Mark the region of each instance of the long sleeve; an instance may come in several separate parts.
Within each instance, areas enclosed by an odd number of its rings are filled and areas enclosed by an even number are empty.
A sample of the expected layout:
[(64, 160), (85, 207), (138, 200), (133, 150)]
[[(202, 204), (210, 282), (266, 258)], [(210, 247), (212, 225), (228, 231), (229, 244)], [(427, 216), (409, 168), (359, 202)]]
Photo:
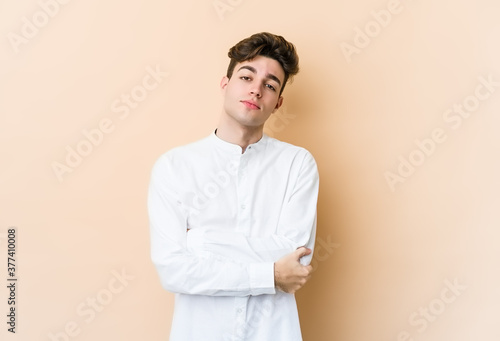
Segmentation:
[[(213, 255), (221, 256), (227, 259), (234, 259), (245, 263), (258, 262), (274, 262), (302, 245), (313, 250), (315, 241), (316, 227), (316, 211), (319, 183), (319, 178), (316, 164), (314, 159), (310, 153), (306, 152), (302, 160), (301, 165), (284, 200), (281, 211), (277, 228), (270, 226), (263, 228), (269, 230), (275, 229), (276, 233), (266, 236), (252, 237), (234, 230), (223, 230), (215, 228), (201, 229), (190, 231), (189, 239), (195, 245)], [(301, 263), (305, 265), (310, 264), (312, 254), (301, 258)]]
[(162, 285), (166, 290), (177, 293), (219, 296), (241, 296), (267, 294), (275, 294), (273, 263), (260, 261), (243, 263), (205, 251), (196, 249), (187, 238), (187, 225), (188, 213), (183, 206), (182, 198), (176, 185), (176, 173), (167, 155), (163, 155), (155, 164), (151, 176), (148, 197), (148, 210), (150, 222), (151, 248), (151, 258), (157, 269)]

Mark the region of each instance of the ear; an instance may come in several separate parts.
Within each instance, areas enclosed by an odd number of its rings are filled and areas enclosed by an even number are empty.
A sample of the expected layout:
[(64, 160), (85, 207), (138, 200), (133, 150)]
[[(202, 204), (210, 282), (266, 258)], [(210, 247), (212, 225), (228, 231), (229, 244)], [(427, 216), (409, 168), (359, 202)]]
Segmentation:
[(283, 100), (284, 100), (282, 96), (281, 95), (278, 99), (277, 103), (275, 107), (272, 112), (273, 113), (277, 111), (282, 105), (283, 104)]
[(222, 91), (224, 91), (228, 84), (229, 80), (230, 79), (226, 76), (223, 76), (220, 83), (220, 87)]

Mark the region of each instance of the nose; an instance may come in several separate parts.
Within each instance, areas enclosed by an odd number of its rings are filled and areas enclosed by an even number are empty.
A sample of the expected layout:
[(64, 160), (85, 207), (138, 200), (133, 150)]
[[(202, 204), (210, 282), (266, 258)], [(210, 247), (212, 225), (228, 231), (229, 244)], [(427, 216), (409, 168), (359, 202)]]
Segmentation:
[(258, 98), (262, 97), (261, 96), (261, 90), (259, 86), (257, 85), (252, 85), (252, 87), (250, 89), (250, 94)]

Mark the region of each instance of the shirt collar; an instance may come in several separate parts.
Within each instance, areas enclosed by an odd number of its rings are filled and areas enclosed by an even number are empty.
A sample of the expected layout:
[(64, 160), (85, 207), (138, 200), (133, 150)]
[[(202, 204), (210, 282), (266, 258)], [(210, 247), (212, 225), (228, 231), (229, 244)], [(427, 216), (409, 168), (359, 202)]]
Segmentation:
[[(228, 152), (236, 154), (242, 154), (242, 148), (238, 145), (228, 142), (220, 138), (216, 134), (216, 130), (215, 130), (209, 137), (217, 147), (222, 149)], [(254, 143), (249, 145), (245, 153), (249, 150), (260, 150), (265, 148), (269, 138), (264, 132), (262, 138), (258, 141)]]

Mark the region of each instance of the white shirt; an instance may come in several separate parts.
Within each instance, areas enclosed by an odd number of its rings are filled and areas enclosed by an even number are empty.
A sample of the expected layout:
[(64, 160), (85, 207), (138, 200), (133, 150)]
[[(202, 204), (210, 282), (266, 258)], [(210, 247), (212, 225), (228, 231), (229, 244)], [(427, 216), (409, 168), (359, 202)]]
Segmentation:
[[(164, 289), (176, 293), (170, 341), (302, 341), (295, 296), (276, 290), (274, 286), (274, 262), (301, 246), (313, 249), (316, 229), (316, 209), (319, 179), (315, 160), (307, 150), (264, 135), (258, 142), (248, 146), (243, 154), (241, 147), (224, 141), (213, 133), (202, 140), (170, 150), (157, 160), (152, 171), (148, 199), (151, 234), (151, 255)], [(301, 264), (309, 264), (312, 254), (301, 259)]]

